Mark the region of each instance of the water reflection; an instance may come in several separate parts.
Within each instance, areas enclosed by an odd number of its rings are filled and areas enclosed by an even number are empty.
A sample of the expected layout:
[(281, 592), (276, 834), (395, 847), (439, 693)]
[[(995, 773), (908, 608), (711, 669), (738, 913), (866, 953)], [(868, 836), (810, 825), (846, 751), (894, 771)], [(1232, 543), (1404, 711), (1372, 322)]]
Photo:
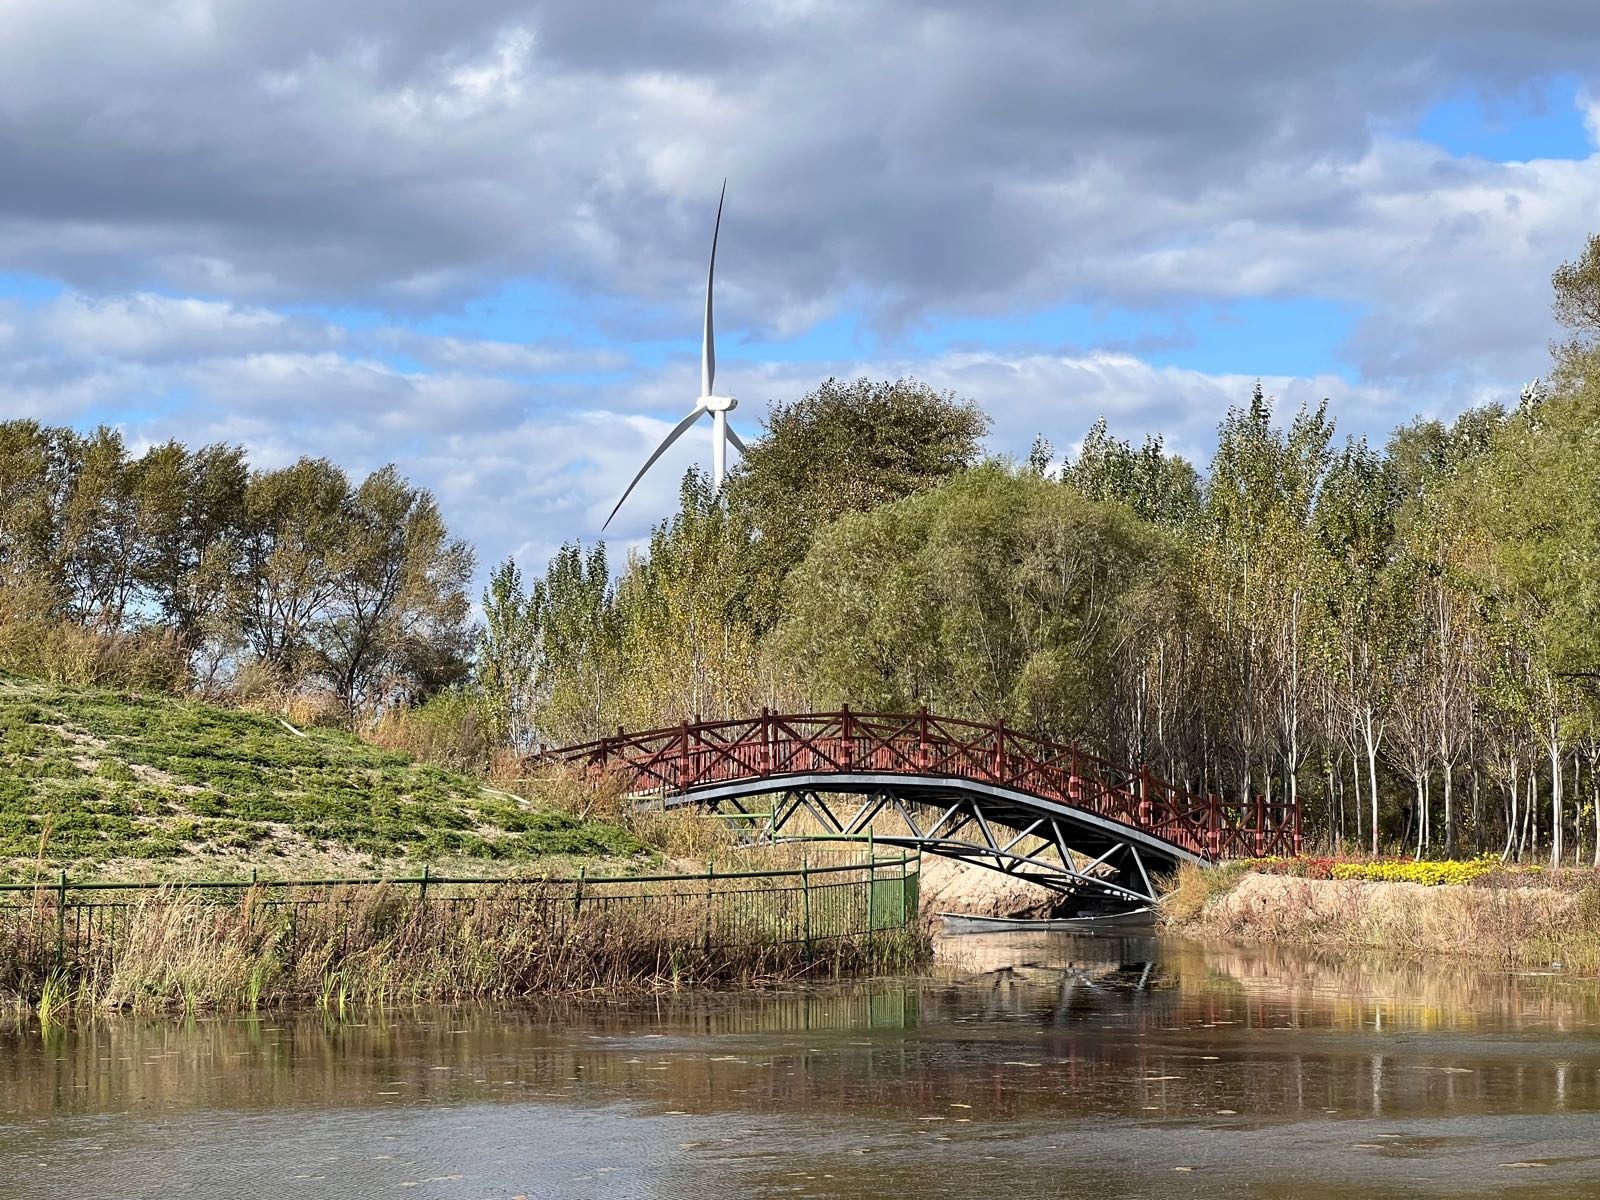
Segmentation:
[(33, 1029), (0, 1033), (0, 1111), (12, 1134), (0, 1144), (0, 1194), (233, 1195), (247, 1185), (270, 1195), (374, 1195), (411, 1184), (439, 1196), (994, 1195), (1018, 1186), (1052, 1196), (1064, 1185), (1108, 1195), (1373, 1195), (1385, 1192), (1500, 1195), (1512, 1186), (1563, 1195), (1600, 1177), (1590, 1145), (1600, 1102), (1600, 988), (1555, 977), (1486, 975), (1454, 968), (1327, 960), (1288, 951), (1207, 947), (1141, 938), (995, 935), (950, 940), (932, 976), (763, 995), (669, 995), (642, 1002), (569, 1001), (528, 1008), (386, 1012), (331, 1025), (313, 1015), (175, 1023), (106, 1018), (46, 1040)]

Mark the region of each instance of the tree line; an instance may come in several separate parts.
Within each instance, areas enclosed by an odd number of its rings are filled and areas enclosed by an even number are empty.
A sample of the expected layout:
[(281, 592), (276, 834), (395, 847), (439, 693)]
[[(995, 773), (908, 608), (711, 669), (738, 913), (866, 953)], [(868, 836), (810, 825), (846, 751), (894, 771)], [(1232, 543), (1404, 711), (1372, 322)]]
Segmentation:
[(214, 692), (323, 690), (349, 714), (425, 696), (468, 676), (473, 638), (468, 592), (474, 553), (448, 532), (435, 500), (389, 465), (356, 483), (328, 460), (306, 458), (278, 469), (251, 468), (241, 448), (217, 444), (193, 450), (171, 441), (132, 456), (117, 431), (103, 427), (88, 435), (27, 420), (0, 421), (0, 667), (83, 682), (111, 682)]
[(1572, 331), (1546, 381), (1448, 421), (1414, 419), (1379, 445), (1339, 435), (1325, 404), (1277, 416), (1260, 386), (1222, 419), (1215, 453), (1203, 470), (1166, 451), (1159, 436), (1133, 445), (1096, 423), (1062, 462), (1042, 437), (1024, 463), (985, 460), (980, 443), (988, 422), (974, 404), (914, 382), (830, 381), (797, 402), (773, 405), (766, 429), (719, 498), (691, 471), (678, 509), (625, 564), (573, 542), (535, 579), (503, 563), (486, 594), (474, 678), (489, 737), (520, 750), (636, 727), (777, 707), (933, 708), (954, 715), (1006, 722), (1154, 769), (1191, 789), (1244, 800), (1256, 793), (1303, 802), (1309, 834), (1327, 846), (1600, 860), (1600, 236), (1555, 275), (1556, 313)]

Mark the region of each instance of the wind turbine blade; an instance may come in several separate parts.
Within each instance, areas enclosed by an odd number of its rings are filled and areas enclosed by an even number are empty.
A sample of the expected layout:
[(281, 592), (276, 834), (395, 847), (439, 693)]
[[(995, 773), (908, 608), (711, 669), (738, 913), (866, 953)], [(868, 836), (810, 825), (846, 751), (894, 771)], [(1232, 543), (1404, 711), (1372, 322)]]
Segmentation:
[(691, 413), (679, 422), (650, 456), (628, 486), (602, 527), (602, 532), (607, 527), (638, 483), (662, 454), (707, 411), (697, 405)]
[(743, 441), (729, 425), (725, 430), (727, 440), (743, 455), (747, 454), (747, 450)]
[(713, 314), (713, 291), (716, 251), (720, 225), (720, 221), (726, 189), (725, 178), (719, 198), (709, 265), (705, 307), (702, 358), (702, 380), (701, 395), (712, 395), (715, 371), (715, 360)]

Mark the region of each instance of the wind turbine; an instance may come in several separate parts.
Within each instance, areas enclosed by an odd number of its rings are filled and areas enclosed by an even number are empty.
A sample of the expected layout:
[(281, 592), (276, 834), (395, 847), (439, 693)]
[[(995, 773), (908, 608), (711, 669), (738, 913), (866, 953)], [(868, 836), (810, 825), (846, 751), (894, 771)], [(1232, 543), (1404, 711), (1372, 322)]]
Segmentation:
[(734, 397), (713, 395), (715, 359), (713, 316), (713, 290), (717, 242), (726, 184), (724, 180), (716, 215), (707, 281), (701, 366), (701, 393), (690, 413), (675, 426), (651, 455), (626, 489), (602, 527), (606, 528), (639, 482), (650, 468), (673, 443), (703, 416), (709, 413), (712, 419), (712, 473), (714, 490), (720, 492), (725, 477), (726, 448), (729, 441), (743, 455), (746, 451), (745, 444), (728, 425), (727, 416), (738, 404)]

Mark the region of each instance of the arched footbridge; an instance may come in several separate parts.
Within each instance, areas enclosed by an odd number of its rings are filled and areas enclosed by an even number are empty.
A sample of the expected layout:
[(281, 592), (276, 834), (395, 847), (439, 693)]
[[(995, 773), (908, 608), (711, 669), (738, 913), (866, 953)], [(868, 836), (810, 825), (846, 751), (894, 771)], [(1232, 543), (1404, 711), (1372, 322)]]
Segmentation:
[(875, 842), (960, 859), (1060, 891), (1141, 903), (1156, 898), (1155, 878), (1183, 862), (1203, 863), (1233, 857), (1298, 854), (1302, 832), (1297, 805), (1193, 794), (1141, 767), (1120, 766), (1068, 744), (1057, 743), (1008, 728), (943, 717), (924, 711), (905, 715), (846, 711), (781, 715), (765, 711), (752, 718), (688, 723), (540, 752), (544, 761), (571, 764), (618, 779), (628, 794), (665, 807), (693, 805), (734, 817), (752, 841), (865, 838), (869, 830)]

